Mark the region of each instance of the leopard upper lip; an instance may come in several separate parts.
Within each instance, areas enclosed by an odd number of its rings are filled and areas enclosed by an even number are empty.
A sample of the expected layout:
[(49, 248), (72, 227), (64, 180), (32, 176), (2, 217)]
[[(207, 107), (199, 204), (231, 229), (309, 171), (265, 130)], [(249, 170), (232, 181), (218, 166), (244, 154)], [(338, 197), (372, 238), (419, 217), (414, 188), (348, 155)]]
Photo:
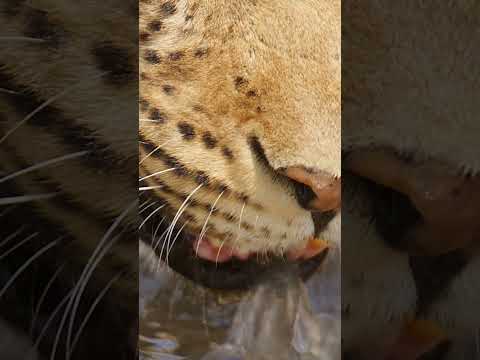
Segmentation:
[(478, 231), (478, 213), (480, 213), (480, 177), (472, 178), (453, 174), (450, 167), (439, 161), (433, 159), (429, 161), (416, 164), (398, 157), (394, 152), (384, 149), (378, 150), (367, 150), (351, 153), (344, 163), (345, 167), (354, 174), (396, 191), (406, 196), (417, 210), (420, 216), (420, 222), (415, 224), (408, 235), (408, 246), (413, 252), (428, 255), (437, 255), (470, 246)]

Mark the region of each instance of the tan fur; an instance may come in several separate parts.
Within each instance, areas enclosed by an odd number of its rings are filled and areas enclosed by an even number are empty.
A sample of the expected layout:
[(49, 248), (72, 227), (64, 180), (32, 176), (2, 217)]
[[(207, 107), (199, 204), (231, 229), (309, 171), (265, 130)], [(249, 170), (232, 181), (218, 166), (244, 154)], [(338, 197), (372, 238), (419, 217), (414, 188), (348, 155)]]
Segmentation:
[[(387, 147), (399, 153), (408, 153), (416, 160), (434, 159), (447, 164), (453, 173), (459, 172), (477, 174), (480, 170), (478, 146), (479, 123), (476, 114), (478, 88), (475, 41), (478, 24), (478, 2), (470, 1), (431, 3), (413, 0), (405, 2), (383, 2), (353, 3), (345, 6), (343, 16), (350, 19), (344, 23), (344, 39), (348, 53), (343, 59), (342, 146), (344, 150), (352, 151), (363, 148)], [(415, 285), (408, 269), (408, 258), (387, 248), (377, 252), (382, 245), (372, 223), (365, 228), (366, 239), (360, 243), (355, 233), (343, 233), (344, 252), (343, 293), (344, 306), (356, 311), (349, 317), (358, 319), (353, 323), (344, 317), (342, 329), (351, 335), (345, 344), (345, 349), (356, 346), (364, 340), (364, 328), (377, 334), (386, 329), (385, 324), (393, 318), (400, 318), (408, 308), (414, 307)], [(479, 288), (472, 275), (478, 267), (478, 260), (474, 260), (452, 283), (443, 300), (433, 306), (430, 318), (440, 321), (454, 341), (449, 359), (465, 358), (460, 348), (475, 337), (477, 318), (471, 316), (478, 301)], [(360, 227), (371, 214), (371, 210), (360, 209), (368, 203), (360, 189), (352, 198), (344, 198), (344, 220), (352, 227)], [(355, 278), (368, 271), (362, 284), (355, 283)], [(364, 343), (363, 351), (372, 351), (371, 347)], [(381, 274), (379, 284), (375, 274)], [(380, 264), (373, 270), (372, 263)], [(391, 85), (384, 79), (392, 79)], [(346, 214), (346, 208), (354, 210)]]
[[(208, 223), (234, 236), (206, 233), (211, 237), (247, 251), (271, 250), (282, 253), (286, 248), (300, 247), (313, 232), (313, 224), (309, 213), (298, 206), (288, 187), (275, 181), (255, 160), (247, 141), (249, 137), (257, 136), (273, 169), (299, 165), (323, 171), (334, 176), (340, 175), (340, 2), (315, 0), (295, 1), (179, 1), (141, 2), (140, 33), (147, 33), (148, 40), (141, 42), (140, 65), (141, 76), (140, 97), (150, 105), (140, 116), (140, 134), (156, 145), (165, 144), (162, 149), (193, 171), (204, 171), (214, 184), (223, 183), (233, 192), (223, 195), (216, 206), (222, 211), (234, 215), (236, 219), (230, 223), (214, 216)], [(190, 180), (168, 173), (157, 177), (175, 189), (188, 194), (199, 185)], [(209, 214), (205, 209), (188, 207), (186, 211), (196, 219), (188, 225), (197, 233)], [(204, 186), (195, 194), (194, 199), (212, 204), (221, 192)], [(141, 173), (146, 174), (165, 169), (163, 163), (152, 156), (142, 164)], [(184, 141), (176, 126), (182, 120), (195, 128), (195, 140)], [(166, 124), (156, 124), (147, 121), (152, 108), (157, 108), (165, 116)], [(207, 150), (200, 137), (207, 131), (219, 142), (214, 149)], [(155, 51), (160, 60), (158, 64), (151, 64), (144, 58), (149, 51)], [(162, 14), (161, 5), (175, 4), (176, 12), (171, 15)], [(183, 202), (160, 191), (175, 210)], [(161, 30), (152, 32), (148, 26), (154, 19), (162, 22)], [(232, 151), (234, 159), (230, 162), (221, 153), (225, 145)], [(175, 89), (168, 95), (162, 89), (165, 84)], [(252, 229), (242, 229), (241, 221), (252, 225)], [(244, 203), (237, 195), (247, 195), (249, 200)], [(271, 234), (266, 236), (261, 228), (268, 228)]]

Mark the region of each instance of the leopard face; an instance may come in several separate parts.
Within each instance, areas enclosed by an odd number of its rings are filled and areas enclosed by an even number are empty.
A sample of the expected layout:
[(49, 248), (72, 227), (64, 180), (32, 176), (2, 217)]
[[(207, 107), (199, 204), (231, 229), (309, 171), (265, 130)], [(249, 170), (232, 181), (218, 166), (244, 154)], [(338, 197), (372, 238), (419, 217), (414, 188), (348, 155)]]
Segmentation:
[[(307, 254), (308, 242), (320, 232), (312, 216), (312, 207), (330, 215), (338, 210), (340, 193), (340, 3), (323, 1), (278, 2), (232, 1), (201, 2), (189, 1), (143, 1), (140, 8), (140, 190), (149, 209), (145, 211), (145, 219), (155, 210), (158, 217), (152, 216), (150, 236), (153, 246), (165, 255), (177, 239), (188, 237), (194, 248), (194, 255), (210, 262), (220, 263), (257, 258), (300, 256)], [(170, 228), (157, 227), (163, 217)]]

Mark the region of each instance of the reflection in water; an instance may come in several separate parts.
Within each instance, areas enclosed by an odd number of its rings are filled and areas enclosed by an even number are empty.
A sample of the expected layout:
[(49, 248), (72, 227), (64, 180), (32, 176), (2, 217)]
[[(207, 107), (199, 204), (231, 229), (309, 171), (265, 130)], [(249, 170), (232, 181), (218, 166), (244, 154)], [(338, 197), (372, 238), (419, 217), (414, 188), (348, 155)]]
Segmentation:
[(312, 359), (327, 360), (340, 359), (340, 272), (339, 250), (331, 252), (319, 272), (304, 285), (287, 267), (283, 272), (277, 272), (250, 293), (237, 294), (213, 292), (197, 286), (162, 267), (154, 276), (149, 271), (143, 274), (140, 285), (141, 298), (140, 303), (140, 360), (155, 360), (197, 359), (202, 360), (291, 359), (308, 360)]

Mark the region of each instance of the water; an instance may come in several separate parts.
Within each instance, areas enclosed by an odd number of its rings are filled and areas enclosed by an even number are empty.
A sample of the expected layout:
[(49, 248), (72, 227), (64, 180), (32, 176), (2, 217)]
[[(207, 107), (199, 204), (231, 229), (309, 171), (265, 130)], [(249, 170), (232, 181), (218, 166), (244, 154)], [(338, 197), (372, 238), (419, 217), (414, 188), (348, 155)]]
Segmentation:
[(140, 358), (144, 360), (165, 360), (188, 359), (211, 360), (245, 360), (249, 359), (308, 360), (314, 359), (325, 360), (340, 360), (340, 252), (336, 250), (331, 252), (319, 271), (305, 284), (287, 270), (274, 274), (266, 281), (248, 293), (228, 293), (214, 292), (195, 285), (163, 267), (154, 273), (146, 271), (142, 274), (140, 284)]

